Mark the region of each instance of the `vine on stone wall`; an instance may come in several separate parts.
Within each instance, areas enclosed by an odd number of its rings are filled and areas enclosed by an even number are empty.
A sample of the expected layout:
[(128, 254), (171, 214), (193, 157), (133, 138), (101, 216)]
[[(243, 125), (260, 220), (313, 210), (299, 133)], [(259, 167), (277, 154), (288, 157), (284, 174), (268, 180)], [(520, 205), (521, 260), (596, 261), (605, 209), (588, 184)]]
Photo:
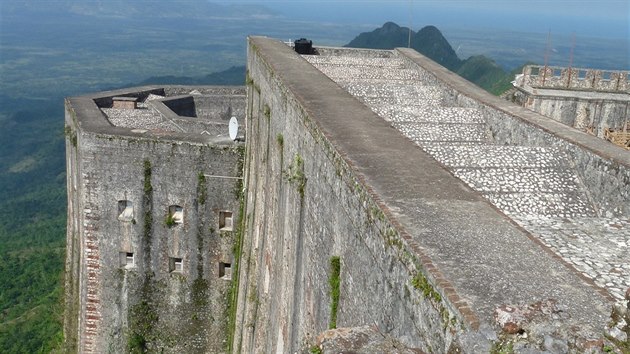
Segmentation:
[[(159, 319), (154, 305), (150, 302), (154, 295), (154, 285), (153, 274), (149, 271), (145, 271), (143, 282), (140, 292), (141, 301), (131, 306), (129, 310), (129, 331), (127, 344), (127, 348), (130, 353), (146, 353), (150, 348), (150, 344), (155, 338), (154, 327)], [(151, 180), (152, 176), (152, 166), (150, 160), (144, 160), (143, 167), (143, 192), (142, 204), (144, 212), (144, 222), (142, 243), (143, 247), (144, 265), (146, 266), (150, 265), (150, 252), (153, 218), (152, 214), (153, 204), (153, 189)]]
[(338, 307), (340, 292), (340, 256), (334, 256), (330, 258), (330, 266), (329, 287), (330, 285), (329, 293), (331, 297), (330, 314), (329, 329), (335, 329), (337, 325), (337, 317)]

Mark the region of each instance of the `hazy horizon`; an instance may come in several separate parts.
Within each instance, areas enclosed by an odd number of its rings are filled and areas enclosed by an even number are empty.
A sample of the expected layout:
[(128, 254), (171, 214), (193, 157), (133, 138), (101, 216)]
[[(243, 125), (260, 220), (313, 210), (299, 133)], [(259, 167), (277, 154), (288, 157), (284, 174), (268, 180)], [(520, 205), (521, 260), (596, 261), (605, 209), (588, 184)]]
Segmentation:
[(599, 1), (579, 0), (545, 0), (523, 1), (488, 0), (472, 1), (461, 0), (387, 1), (356, 1), (351, 0), (339, 1), (286, 1), (238, 0), (236, 1), (212, 1), (221, 4), (252, 4), (263, 5), (287, 17), (297, 20), (343, 23), (380, 25), (388, 21), (416, 29), (429, 25), (462, 28), (471, 27), (485, 29), (502, 29), (535, 33), (548, 33), (569, 34), (575, 31), (576, 35), (625, 39), (628, 40), (630, 33), (630, 6), (628, 0), (603, 0)]

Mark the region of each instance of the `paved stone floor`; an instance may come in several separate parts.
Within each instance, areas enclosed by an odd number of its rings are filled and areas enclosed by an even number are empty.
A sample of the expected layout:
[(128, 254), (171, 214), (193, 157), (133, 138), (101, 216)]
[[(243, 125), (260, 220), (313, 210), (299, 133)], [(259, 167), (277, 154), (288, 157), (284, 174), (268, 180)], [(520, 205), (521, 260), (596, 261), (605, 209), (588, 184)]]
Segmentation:
[(112, 125), (119, 127), (152, 130), (175, 131), (179, 131), (177, 129), (166, 121), (150, 107), (149, 101), (162, 98), (164, 97), (152, 94), (151, 93), (144, 102), (139, 102), (136, 109), (101, 108), (101, 110), (105, 115)]
[(304, 56), (304, 58), (362, 102), (441, 163), (455, 175), (486, 198), (585, 276), (593, 280), (597, 286), (604, 288), (616, 299), (622, 299), (626, 288), (630, 288), (630, 220), (598, 217), (568, 155), (552, 147), (538, 146), (510, 146), (493, 144), (482, 113), (473, 109), (446, 106), (440, 90), (422, 82), (420, 72), (409, 68), (400, 58), (371, 58), (340, 56)]

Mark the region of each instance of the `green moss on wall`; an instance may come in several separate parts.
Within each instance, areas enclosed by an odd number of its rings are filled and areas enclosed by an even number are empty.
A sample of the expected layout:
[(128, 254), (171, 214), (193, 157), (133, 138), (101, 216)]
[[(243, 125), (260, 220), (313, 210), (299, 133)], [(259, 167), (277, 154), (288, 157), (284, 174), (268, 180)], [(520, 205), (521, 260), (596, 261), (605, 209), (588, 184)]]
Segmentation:
[(271, 117), (271, 110), (270, 108), (266, 103), (263, 108), (263, 113), (264, 115), (267, 119), (269, 121)]
[(429, 282), (427, 278), (420, 272), (419, 272), (412, 278), (411, 282), (412, 286), (416, 289), (421, 290), (425, 298), (429, 298), (434, 300), (434, 301), (439, 303), (441, 300), (441, 296), (433, 287)]
[[(226, 352), (233, 352), (233, 344), (236, 327), (236, 316), (238, 296), (240, 268), (242, 248), (242, 240), (245, 229), (246, 222), (245, 218), (246, 202), (245, 195), (243, 192), (243, 180), (238, 178), (234, 188), (234, 194), (239, 203), (238, 221), (236, 221), (236, 228), (234, 232), (232, 251), (234, 262), (232, 268), (232, 283), (226, 295), (227, 301), (226, 312), (225, 316), (228, 323), (226, 343)], [(241, 176), (244, 176), (244, 161), (246, 154), (246, 150), (244, 145), (239, 145), (237, 149), (238, 156), (237, 161), (237, 170)]]
[(69, 126), (65, 126), (64, 130), (64, 134), (74, 147), (77, 147), (77, 135), (76, 131)]
[[(151, 302), (155, 295), (154, 290), (155, 287), (152, 273), (148, 272), (143, 275), (142, 286), (140, 292), (140, 302), (133, 305), (129, 308), (128, 319), (129, 324), (128, 333), (127, 348), (130, 353), (144, 353), (148, 351), (151, 346), (151, 342), (155, 341), (155, 337), (154, 328), (158, 320), (157, 312), (153, 303)], [(150, 258), (152, 229), (153, 219), (152, 213), (153, 205), (152, 166), (150, 160), (144, 160), (143, 165), (143, 200), (142, 204), (144, 213), (144, 222), (142, 242), (143, 256), (143, 261), (146, 270), (151, 262)]]
[(200, 205), (204, 206), (206, 201), (207, 195), (207, 189), (206, 178), (203, 172), (199, 172), (198, 177), (197, 194), (197, 198)]
[(330, 314), (329, 329), (335, 329), (337, 325), (337, 316), (339, 300), (340, 292), (340, 256), (334, 256), (330, 258), (329, 292), (331, 299), (330, 310)]
[(284, 174), (288, 182), (295, 184), (298, 192), (303, 199), (304, 196), (307, 179), (304, 172), (304, 160), (298, 152), (294, 157), (293, 161)]

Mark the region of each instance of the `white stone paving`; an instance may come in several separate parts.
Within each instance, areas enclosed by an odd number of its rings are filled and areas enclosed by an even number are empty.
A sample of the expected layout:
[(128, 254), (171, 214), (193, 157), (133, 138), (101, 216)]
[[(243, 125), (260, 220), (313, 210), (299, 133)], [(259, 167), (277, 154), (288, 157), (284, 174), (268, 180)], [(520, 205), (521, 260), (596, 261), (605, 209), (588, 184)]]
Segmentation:
[(150, 107), (146, 102), (161, 98), (164, 98), (161, 96), (150, 94), (144, 102), (137, 103), (137, 109), (100, 108), (112, 125), (119, 127), (150, 130), (171, 131), (179, 131), (178, 129), (165, 120)]
[(621, 300), (625, 291), (630, 285), (630, 221), (598, 217), (567, 154), (553, 147), (533, 146), (509, 146), (493, 144), (481, 112), (460, 107), (446, 107), (440, 89), (422, 82), (420, 72), (411, 69), (399, 58), (367, 58), (340, 56), (303, 56), (311, 63), (417, 144), (472, 188), (478, 191), (492, 203), (539, 239), (559, 256), (616, 298)]

